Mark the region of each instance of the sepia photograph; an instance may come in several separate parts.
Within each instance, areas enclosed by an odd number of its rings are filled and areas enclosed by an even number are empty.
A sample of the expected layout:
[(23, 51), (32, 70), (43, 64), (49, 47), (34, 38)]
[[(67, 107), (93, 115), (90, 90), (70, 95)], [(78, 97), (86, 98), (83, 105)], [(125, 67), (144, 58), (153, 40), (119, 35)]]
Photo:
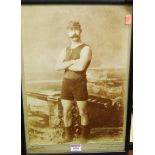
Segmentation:
[(24, 121), (26, 144), (27, 153), (66, 153), (79, 152), (81, 153), (121, 152), (125, 151), (127, 126), (128, 96), (130, 62), (131, 46), (132, 22), (132, 5), (86, 5), (65, 4), (65, 5), (52, 4), (50, 5), (22, 5), (21, 9), (22, 33), (22, 90)]

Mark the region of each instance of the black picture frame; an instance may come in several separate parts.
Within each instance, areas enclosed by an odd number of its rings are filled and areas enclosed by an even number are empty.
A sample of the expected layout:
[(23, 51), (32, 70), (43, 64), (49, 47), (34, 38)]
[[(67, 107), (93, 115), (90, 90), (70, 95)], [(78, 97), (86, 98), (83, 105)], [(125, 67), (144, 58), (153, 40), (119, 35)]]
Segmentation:
[[(133, 33), (132, 31), (131, 38), (131, 43), (130, 62), (129, 76), (128, 95), (128, 102), (127, 115), (126, 126), (127, 124), (126, 133), (125, 144), (125, 148), (123, 152), (105, 152), (99, 153), (95, 152), (91, 153), (53, 153), (27, 153), (26, 146), (25, 128), (24, 117), (23, 102), (23, 98), (22, 96), (21, 105), (21, 154), (24, 155), (33, 155), (31, 154), (40, 155), (45, 155), (45, 154), (49, 155), (58, 154), (63, 155), (74, 154), (86, 154), (84, 155), (91, 154), (95, 154), (102, 155), (100, 154), (107, 155), (127, 155), (129, 150), (129, 149), (133, 148), (133, 142), (131, 145), (130, 140), (130, 127), (131, 119), (132, 105), (133, 99), (132, 101), (133, 83)], [(84, 4), (98, 4), (105, 5), (103, 4), (122, 5), (128, 5), (132, 6), (133, 4), (132, 0), (21, 0), (21, 5), (40, 5), (44, 4), (48, 5), (55, 4)], [(23, 95), (22, 93), (21, 96)]]

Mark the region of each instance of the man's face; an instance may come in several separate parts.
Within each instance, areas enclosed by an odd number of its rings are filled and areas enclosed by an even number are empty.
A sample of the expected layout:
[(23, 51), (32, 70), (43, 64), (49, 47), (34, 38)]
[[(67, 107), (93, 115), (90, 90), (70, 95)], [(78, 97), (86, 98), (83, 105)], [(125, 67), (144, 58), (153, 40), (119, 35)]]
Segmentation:
[(74, 41), (78, 41), (80, 38), (81, 33), (81, 29), (78, 27), (72, 27), (68, 28), (68, 29), (67, 33), (69, 38)]

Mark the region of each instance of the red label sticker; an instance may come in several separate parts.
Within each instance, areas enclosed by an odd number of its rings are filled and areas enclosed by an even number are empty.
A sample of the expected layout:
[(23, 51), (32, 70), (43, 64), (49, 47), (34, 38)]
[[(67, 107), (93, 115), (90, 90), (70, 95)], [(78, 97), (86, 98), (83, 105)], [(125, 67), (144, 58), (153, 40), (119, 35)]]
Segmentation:
[(130, 15), (126, 15), (125, 18), (125, 24), (127, 25), (131, 25), (132, 21), (132, 16)]

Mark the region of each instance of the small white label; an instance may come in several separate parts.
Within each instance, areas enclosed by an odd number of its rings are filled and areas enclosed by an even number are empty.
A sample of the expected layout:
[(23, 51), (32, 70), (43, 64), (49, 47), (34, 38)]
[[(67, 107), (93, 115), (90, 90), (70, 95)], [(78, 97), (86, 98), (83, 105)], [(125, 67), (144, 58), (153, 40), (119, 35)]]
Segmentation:
[(81, 144), (71, 144), (70, 146), (71, 152), (77, 152), (81, 151)]

